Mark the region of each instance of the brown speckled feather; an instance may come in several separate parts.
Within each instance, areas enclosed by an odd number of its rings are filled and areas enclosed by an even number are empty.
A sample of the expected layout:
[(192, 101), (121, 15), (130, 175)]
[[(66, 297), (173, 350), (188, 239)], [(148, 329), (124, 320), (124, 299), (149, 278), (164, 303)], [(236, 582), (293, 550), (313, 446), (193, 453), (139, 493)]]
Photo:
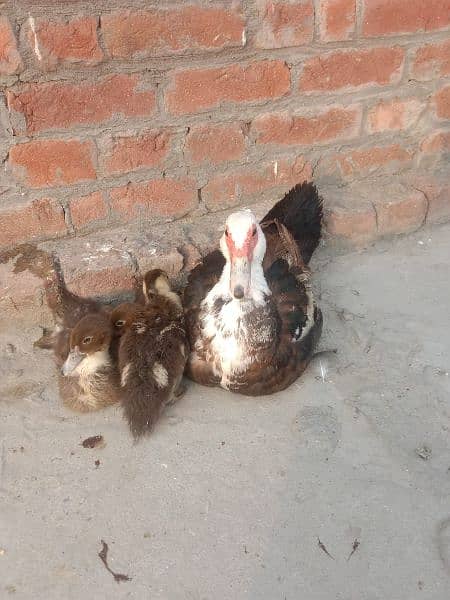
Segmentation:
[(266, 274), (268, 283), (272, 293), (269, 304), (275, 324), (273, 332), (274, 343), (264, 351), (258, 354), (258, 361), (252, 365), (241, 379), (237, 377), (231, 388), (246, 395), (256, 396), (268, 394), (284, 389), (299, 377), (308, 364), (322, 331), (322, 315), (320, 310), (315, 306), (314, 315), (314, 324), (306, 335), (298, 343), (293, 343), (293, 338), (301, 336), (306, 323), (307, 297), (305, 287), (290, 270), (286, 261), (280, 259), (274, 263)]
[[(139, 307), (135, 305), (132, 319), (121, 339), (118, 352), (118, 365), (121, 378), (121, 403), (132, 433), (136, 438), (151, 431), (164, 407), (172, 402), (178, 394), (189, 350), (183, 315), (178, 307), (164, 297), (153, 294), (150, 301), (146, 306)], [(120, 306), (114, 311), (114, 315), (120, 315)], [(129, 312), (133, 305), (128, 305)]]
[[(185, 313), (186, 327), (189, 334), (189, 339), (192, 347), (197, 339), (201, 336), (201, 325), (199, 317), (200, 313), (200, 305), (208, 293), (217, 282), (219, 278), (225, 263), (224, 257), (220, 251), (216, 250), (206, 256), (201, 263), (194, 268), (189, 275), (188, 284), (184, 291), (183, 300), (183, 304), (185, 308)], [(217, 385), (220, 379), (212, 373), (211, 365), (207, 362), (206, 357), (200, 354), (198, 363), (196, 363), (194, 373), (192, 363), (188, 360), (186, 373), (190, 378), (203, 385), (212, 386)]]

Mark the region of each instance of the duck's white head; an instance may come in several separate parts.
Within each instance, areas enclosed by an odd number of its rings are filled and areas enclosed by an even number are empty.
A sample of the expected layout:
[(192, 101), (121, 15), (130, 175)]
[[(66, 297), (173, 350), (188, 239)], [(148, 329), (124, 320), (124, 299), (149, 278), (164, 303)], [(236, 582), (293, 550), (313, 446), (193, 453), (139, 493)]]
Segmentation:
[(254, 214), (249, 210), (242, 210), (230, 215), (227, 219), (224, 232), (220, 241), (220, 248), (227, 262), (222, 277), (227, 280), (221, 283), (228, 285), (229, 294), (237, 300), (250, 299), (259, 300), (262, 295), (269, 293), (263, 274), (262, 264), (266, 249), (266, 240), (262, 230)]

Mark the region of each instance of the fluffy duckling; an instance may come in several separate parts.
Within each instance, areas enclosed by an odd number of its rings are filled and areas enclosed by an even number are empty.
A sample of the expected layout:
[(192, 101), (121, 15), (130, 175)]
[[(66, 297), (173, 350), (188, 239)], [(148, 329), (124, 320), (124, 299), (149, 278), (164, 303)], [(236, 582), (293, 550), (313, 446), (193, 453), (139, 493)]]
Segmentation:
[(147, 302), (145, 306), (129, 303), (121, 304), (112, 312), (111, 321), (120, 340), (118, 346), (118, 366), (120, 375), (121, 397), (124, 413), (134, 437), (137, 438), (151, 430), (165, 406), (171, 403), (183, 394), (182, 379), (188, 353), (187, 340), (180, 298), (171, 290), (166, 273), (160, 272), (150, 272), (144, 277), (143, 290)]
[(117, 402), (119, 398), (119, 378), (116, 366), (110, 354), (110, 348), (113, 338), (113, 327), (109, 315), (98, 313), (86, 315), (78, 322), (70, 333), (69, 350), (67, 357), (62, 365), (59, 381), (60, 393), (65, 405), (74, 410), (81, 412), (97, 410)]
[(88, 314), (99, 313), (105, 314), (106, 310), (101, 304), (90, 298), (83, 298), (71, 292), (67, 289), (58, 258), (54, 255), (47, 255), (51, 264), (45, 282), (45, 292), (48, 306), (52, 312), (56, 326), (54, 331), (44, 330), (43, 336), (35, 342), (34, 346), (44, 349), (53, 349), (56, 365), (60, 368), (67, 357), (69, 351), (70, 335), (72, 330), (82, 317)]
[[(44, 334), (34, 345), (41, 348), (53, 350), (55, 363), (59, 371), (58, 384), (61, 398), (65, 406), (79, 412), (93, 411), (118, 401), (117, 390), (118, 377), (116, 367), (112, 366), (109, 347), (113, 338), (108, 310), (93, 299), (80, 297), (67, 289), (58, 258), (50, 254), (45, 256), (48, 266), (45, 282), (45, 292), (48, 305), (52, 312), (56, 326), (54, 331), (44, 330)], [(88, 338), (92, 338), (91, 343), (87, 345)]]
[(178, 309), (179, 313), (183, 311), (181, 300), (178, 294), (172, 290), (167, 273), (160, 269), (154, 269), (149, 271), (144, 275), (142, 287), (146, 305), (147, 304), (158, 299), (158, 297), (163, 297), (169, 300), (172, 304), (174, 310)]

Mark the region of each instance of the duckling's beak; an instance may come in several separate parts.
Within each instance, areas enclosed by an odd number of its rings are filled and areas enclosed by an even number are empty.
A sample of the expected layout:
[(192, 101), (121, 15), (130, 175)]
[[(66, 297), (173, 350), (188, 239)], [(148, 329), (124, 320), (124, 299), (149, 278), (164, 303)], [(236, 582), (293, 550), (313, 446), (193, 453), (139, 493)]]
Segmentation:
[(230, 293), (235, 299), (242, 300), (249, 294), (251, 273), (251, 264), (247, 257), (243, 257), (232, 257), (231, 261), (230, 280)]
[(61, 369), (62, 376), (69, 376), (81, 362), (85, 357), (87, 355), (80, 353), (78, 346), (71, 350), (68, 356)]

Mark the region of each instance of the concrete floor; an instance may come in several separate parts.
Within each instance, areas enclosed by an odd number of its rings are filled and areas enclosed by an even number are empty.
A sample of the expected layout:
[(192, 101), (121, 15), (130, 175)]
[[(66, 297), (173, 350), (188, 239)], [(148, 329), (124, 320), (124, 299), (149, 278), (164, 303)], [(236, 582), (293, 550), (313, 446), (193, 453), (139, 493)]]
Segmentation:
[[(39, 328), (1, 333), (0, 472), (0, 598), (68, 600), (117, 598), (183, 600), (446, 600), (450, 597), (450, 259), (450, 225), (375, 247), (361, 254), (333, 257), (322, 249), (314, 264), (325, 320), (322, 350), (337, 348), (338, 352), (319, 355), (304, 377), (286, 391), (270, 398), (248, 399), (192, 385), (183, 399), (167, 413), (151, 437), (134, 446), (118, 408), (88, 416), (75, 416), (63, 409), (57, 398), (51, 360), (45, 353), (31, 350), (31, 341), (39, 336)], [(108, 543), (110, 568), (133, 578), (117, 584), (98, 557), (102, 539)], [(84, 449), (80, 444), (84, 438), (101, 433), (107, 445), (100, 449)], [(360, 544), (349, 559), (355, 539)], [(318, 538), (332, 557), (319, 546)]]

